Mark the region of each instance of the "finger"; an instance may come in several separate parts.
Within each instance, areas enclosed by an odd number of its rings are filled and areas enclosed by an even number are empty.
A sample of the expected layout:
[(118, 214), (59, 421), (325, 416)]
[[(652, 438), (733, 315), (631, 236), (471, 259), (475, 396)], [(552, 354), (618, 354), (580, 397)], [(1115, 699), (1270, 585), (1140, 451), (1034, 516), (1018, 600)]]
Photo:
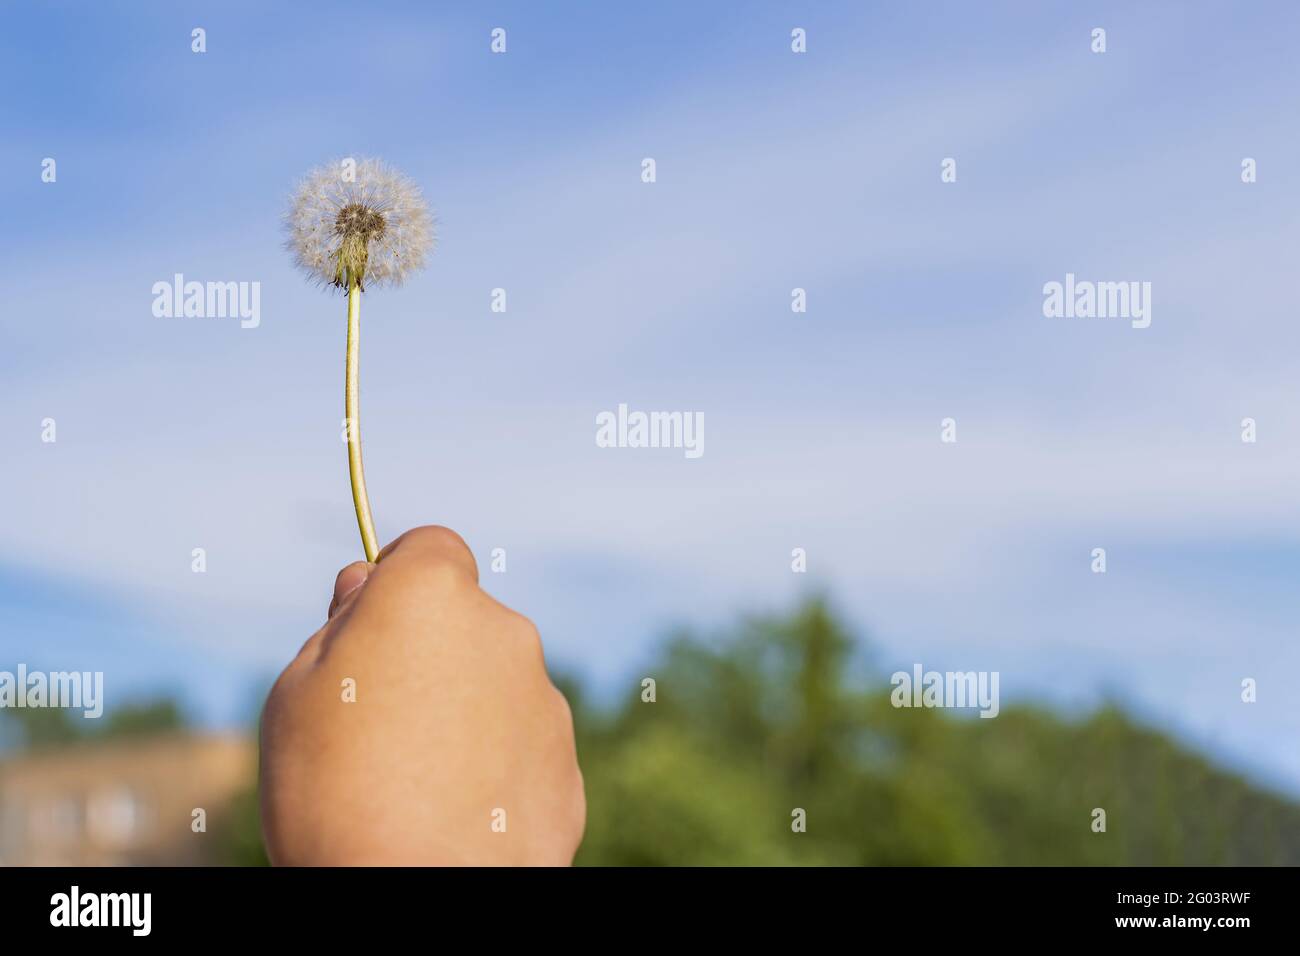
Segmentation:
[(388, 545), (380, 553), (376, 561), (401, 560), (407, 555), (417, 558), (451, 563), (461, 569), (477, 583), (479, 578), (477, 565), (473, 554), (466, 543), (456, 532), (441, 526), (422, 526), (407, 531)]
[(328, 617), (332, 618), (347, 600), (365, 583), (373, 566), (363, 561), (358, 561), (350, 564), (343, 568), (337, 576), (328, 613)]

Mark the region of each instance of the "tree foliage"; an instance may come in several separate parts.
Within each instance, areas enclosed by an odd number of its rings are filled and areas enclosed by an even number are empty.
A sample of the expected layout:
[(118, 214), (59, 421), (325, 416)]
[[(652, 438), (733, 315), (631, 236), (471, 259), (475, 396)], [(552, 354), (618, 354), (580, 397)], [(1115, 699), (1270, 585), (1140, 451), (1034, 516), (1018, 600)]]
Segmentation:
[[(895, 709), (883, 678), (855, 672), (854, 643), (823, 602), (814, 599), (788, 618), (749, 620), (718, 640), (681, 635), (669, 643), (655, 668), (656, 701), (643, 702), (639, 683), (613, 711), (593, 710), (577, 698), (579, 753), (586, 781), (590, 818), (579, 864), (1099, 865), (1300, 864), (1300, 807), (1220, 769), (1159, 732), (1140, 726), (1111, 706), (1073, 722), (1032, 706), (1004, 707), (995, 719), (974, 719), (933, 709)], [(1094, 808), (1106, 811), (1106, 833), (1092, 830)], [(792, 831), (792, 812), (806, 812), (806, 833)]]

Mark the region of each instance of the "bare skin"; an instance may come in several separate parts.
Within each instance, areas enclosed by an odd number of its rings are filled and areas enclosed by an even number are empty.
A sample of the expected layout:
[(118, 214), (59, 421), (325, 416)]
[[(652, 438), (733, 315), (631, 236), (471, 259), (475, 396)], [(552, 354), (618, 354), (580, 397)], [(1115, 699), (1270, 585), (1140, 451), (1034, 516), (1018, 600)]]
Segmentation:
[(327, 623), (308, 640), (272, 688), (263, 714), (261, 744), (261, 800), (264, 837), (270, 858), (276, 865), (569, 865), (585, 827), (585, 801), (569, 706), (547, 676), (538, 632), (531, 622), (481, 591), (474, 557), (459, 536), (444, 527), (421, 527), (407, 532), (380, 553), (380, 564), (351, 564), (339, 574)]

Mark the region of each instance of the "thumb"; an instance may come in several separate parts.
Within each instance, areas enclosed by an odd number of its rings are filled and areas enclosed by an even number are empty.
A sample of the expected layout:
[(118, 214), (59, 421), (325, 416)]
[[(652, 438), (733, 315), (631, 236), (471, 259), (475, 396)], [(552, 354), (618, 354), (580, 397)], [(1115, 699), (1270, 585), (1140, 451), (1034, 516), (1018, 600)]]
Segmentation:
[(348, 565), (341, 570), (336, 579), (332, 598), (328, 612), (328, 617), (332, 618), (365, 582), (374, 566), (363, 561), (358, 561)]

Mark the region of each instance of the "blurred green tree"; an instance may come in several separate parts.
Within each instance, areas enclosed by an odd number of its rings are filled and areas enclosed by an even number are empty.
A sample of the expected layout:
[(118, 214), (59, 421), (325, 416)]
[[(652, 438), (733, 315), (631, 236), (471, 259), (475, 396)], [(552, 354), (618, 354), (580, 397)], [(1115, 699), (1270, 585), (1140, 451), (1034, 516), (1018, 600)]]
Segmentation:
[[(1218, 767), (1166, 735), (1135, 723), (1113, 704), (1073, 721), (1034, 706), (1004, 706), (994, 720), (936, 710), (892, 707), (888, 682), (865, 666), (862, 649), (821, 599), (813, 599), (788, 616), (747, 618), (722, 635), (673, 634), (646, 675), (655, 678), (655, 702), (644, 702), (639, 676), (612, 708), (593, 705), (579, 682), (562, 674), (556, 678), (573, 709), (588, 800), (588, 830), (576, 862), (589, 865), (1295, 865), (1300, 864), (1300, 806)], [(56, 746), (81, 739), (171, 731), (184, 726), (184, 714), (174, 702), (164, 699), (113, 712), (98, 732), (56, 710), (10, 711), (5, 717), (28, 747)], [(239, 796), (215, 833), (223, 863), (265, 865), (255, 789)], [(1106, 810), (1107, 832), (1092, 832), (1093, 808)], [(797, 810), (807, 819), (804, 833), (791, 828)]]
[(101, 739), (119, 739), (131, 737), (139, 737), (184, 730), (189, 724), (177, 700), (170, 697), (163, 697), (155, 700), (125, 704), (108, 713), (99, 735)]
[(109, 712), (101, 719), (85, 719), (80, 712), (61, 708), (10, 708), (0, 712), (4, 719), (3, 735), (7, 744), (18, 749), (36, 750), (95, 740), (116, 740), (185, 730), (189, 723), (179, 703), (171, 696), (160, 697), (125, 703)]
[[(722, 637), (705, 639), (679, 633), (650, 672), (656, 681), (656, 702), (642, 701), (639, 681), (620, 705), (605, 713), (576, 698), (575, 712), (589, 804), (588, 830), (577, 863), (598, 865), (699, 864), (1027, 865), (1300, 864), (1300, 806), (1218, 768), (1160, 733), (1137, 725), (1112, 705), (1074, 723), (1032, 706), (1004, 707), (996, 719), (974, 719), (937, 710), (892, 707), (887, 682), (855, 667), (854, 642), (822, 599), (813, 599), (787, 618), (747, 620)], [(1092, 810), (1106, 809), (1107, 832), (1092, 832)], [(793, 831), (792, 813), (806, 813), (806, 832)]]

